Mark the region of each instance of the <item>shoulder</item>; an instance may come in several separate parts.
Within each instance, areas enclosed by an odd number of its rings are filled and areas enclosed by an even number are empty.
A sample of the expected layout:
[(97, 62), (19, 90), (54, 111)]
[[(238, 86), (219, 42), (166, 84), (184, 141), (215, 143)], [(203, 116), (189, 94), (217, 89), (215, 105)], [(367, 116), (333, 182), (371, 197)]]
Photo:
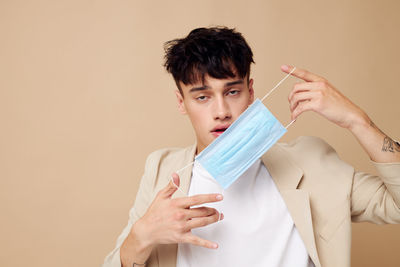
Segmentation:
[(302, 154), (306, 153), (306, 154), (310, 153), (315, 154), (315, 153), (319, 154), (323, 154), (336, 153), (335, 149), (324, 140), (321, 138), (313, 136), (300, 136), (290, 142), (286, 143), (278, 143), (279, 146), (289, 152), (301, 152)]
[(146, 166), (150, 164), (151, 165), (158, 165), (181, 160), (190, 157), (192, 153), (194, 156), (194, 151), (195, 147), (196, 146), (192, 145), (184, 148), (172, 147), (159, 149), (154, 151), (149, 154), (146, 160)]
[(325, 170), (334, 169), (338, 170), (341, 169), (346, 169), (346, 171), (351, 171), (352, 167), (348, 164), (346, 162), (342, 161), (334, 148), (324, 140), (318, 137), (312, 136), (300, 136), (290, 142), (286, 143), (278, 143), (278, 146), (286, 152), (291, 159), (305, 168), (310, 167), (318, 167)]
[(159, 149), (149, 154), (146, 160), (145, 169), (145, 176), (151, 177), (155, 183), (159, 182), (157, 177), (161, 177), (161, 180), (166, 177), (167, 178), (174, 172), (175, 172), (189, 163), (193, 160), (196, 148), (196, 145), (193, 145), (183, 148), (172, 147), (168, 148)]

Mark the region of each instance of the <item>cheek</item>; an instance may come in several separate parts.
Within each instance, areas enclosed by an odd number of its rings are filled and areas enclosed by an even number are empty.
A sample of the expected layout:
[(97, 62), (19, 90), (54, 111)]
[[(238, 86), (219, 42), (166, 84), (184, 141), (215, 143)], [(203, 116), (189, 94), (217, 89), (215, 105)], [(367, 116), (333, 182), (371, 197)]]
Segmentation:
[(191, 121), (194, 128), (198, 130), (203, 130), (207, 128), (207, 120), (208, 116), (207, 109), (203, 109), (194, 107), (191, 107), (187, 109), (187, 113)]
[(235, 119), (241, 115), (247, 108), (249, 106), (249, 102), (247, 98), (239, 103), (235, 103), (235, 105), (233, 109), (231, 110), (234, 110), (233, 115)]

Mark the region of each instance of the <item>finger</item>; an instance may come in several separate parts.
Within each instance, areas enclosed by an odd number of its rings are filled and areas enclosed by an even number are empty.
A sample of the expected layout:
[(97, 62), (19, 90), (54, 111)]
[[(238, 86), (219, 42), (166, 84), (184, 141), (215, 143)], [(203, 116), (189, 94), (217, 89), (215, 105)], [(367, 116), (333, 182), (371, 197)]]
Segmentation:
[(223, 196), (220, 194), (198, 194), (200, 195), (195, 195), (193, 196), (180, 198), (176, 199), (177, 203), (178, 206), (186, 208), (196, 205), (199, 205), (207, 203), (217, 202), (222, 200)]
[(180, 179), (178, 175), (175, 173), (173, 173), (171, 178), (169, 182), (165, 188), (163, 190), (163, 196), (167, 198), (171, 197), (176, 191), (178, 188), (180, 183)]
[(290, 111), (292, 111), (296, 108), (299, 103), (299, 102), (308, 100), (310, 101), (318, 95), (319, 95), (319, 93), (315, 91), (306, 91), (304, 92), (299, 92), (293, 95), (293, 96), (289, 103), (290, 103)]
[(172, 173), (171, 177), (173, 178), (171, 179), (176, 187), (179, 187), (180, 185), (180, 178), (178, 174), (176, 173)]
[(199, 208), (194, 208), (188, 209), (187, 214), (186, 212), (187, 218), (188, 219), (203, 217), (206, 217), (214, 214), (218, 212), (216, 209), (207, 207), (197, 207)]
[(315, 110), (314, 103), (315, 102), (309, 101), (303, 101), (302, 103), (301, 101), (293, 111), (292, 114), (292, 120), (297, 119), (299, 115), (306, 111), (313, 110)]
[[(324, 78), (319, 76), (304, 69), (301, 69), (296, 67), (296, 70), (290, 75), (292, 75), (303, 80), (308, 82), (321, 81), (325, 80)], [(287, 73), (290, 73), (294, 67), (289, 65), (282, 65), (281, 68), (281, 70)]]
[(184, 243), (189, 243), (194, 245), (212, 249), (214, 249), (218, 248), (218, 244), (214, 242), (198, 237), (190, 233), (189, 233), (187, 234), (186, 234), (183, 240)]
[(325, 83), (319, 82), (300, 82), (302, 83), (297, 83), (295, 84), (293, 89), (290, 93), (288, 97), (289, 101), (290, 101), (294, 94), (298, 93), (299, 92), (309, 91), (312, 90), (323, 89)]
[(205, 217), (198, 218), (194, 218), (188, 221), (187, 224), (187, 228), (190, 229), (196, 228), (203, 227), (208, 225), (219, 221), (220, 219), (220, 214), (221, 213), (217, 212), (212, 215)]

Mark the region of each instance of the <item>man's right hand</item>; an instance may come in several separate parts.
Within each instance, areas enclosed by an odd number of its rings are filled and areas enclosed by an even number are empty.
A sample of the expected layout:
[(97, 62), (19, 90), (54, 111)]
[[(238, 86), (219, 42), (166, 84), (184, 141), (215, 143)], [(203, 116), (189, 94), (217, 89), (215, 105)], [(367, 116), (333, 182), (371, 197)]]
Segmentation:
[(172, 176), (174, 182), (170, 181), (166, 187), (160, 190), (143, 217), (138, 220), (133, 226), (130, 233), (121, 247), (121, 261), (125, 262), (127, 266), (132, 266), (130, 258), (139, 263), (145, 262), (149, 256), (153, 247), (159, 244), (165, 244), (188, 243), (199, 246), (216, 249), (219, 245), (209, 240), (203, 239), (190, 233), (192, 229), (208, 225), (217, 222), (219, 218), (223, 219), (223, 214), (220, 214), (216, 209), (204, 206), (191, 208), (193, 206), (198, 206), (207, 203), (222, 201), (223, 196), (219, 194), (203, 194), (172, 199), (172, 196), (176, 191), (180, 183), (179, 177), (175, 172)]

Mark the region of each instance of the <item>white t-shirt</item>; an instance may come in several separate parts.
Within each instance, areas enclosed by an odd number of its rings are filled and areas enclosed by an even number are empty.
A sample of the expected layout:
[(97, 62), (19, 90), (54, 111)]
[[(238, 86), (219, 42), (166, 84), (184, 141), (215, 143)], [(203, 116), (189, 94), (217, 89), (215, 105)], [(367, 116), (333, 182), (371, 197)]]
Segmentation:
[(314, 266), (307, 252), (285, 204), (268, 171), (259, 159), (224, 192), (219, 185), (198, 162), (194, 163), (191, 183), (189, 190), (189, 196), (198, 194), (211, 193), (222, 193), (224, 198), (221, 202), (204, 204), (204, 206), (213, 207), (224, 214), (223, 220), (205, 227), (192, 229), (192, 233), (202, 238), (215, 242), (219, 245), (219, 249), (209, 249), (188, 244), (178, 244), (177, 267), (227, 266), (232, 267), (238, 266), (293, 267), (310, 267)]

